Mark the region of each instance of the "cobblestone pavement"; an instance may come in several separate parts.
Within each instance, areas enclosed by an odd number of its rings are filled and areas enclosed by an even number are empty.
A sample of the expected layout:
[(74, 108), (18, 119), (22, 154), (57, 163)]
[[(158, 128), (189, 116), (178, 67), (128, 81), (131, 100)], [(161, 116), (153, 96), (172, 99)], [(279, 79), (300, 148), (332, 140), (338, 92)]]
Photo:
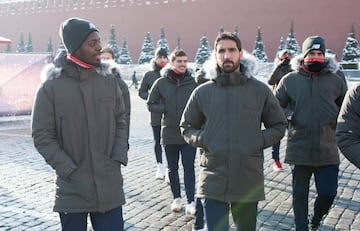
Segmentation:
[[(30, 117), (25, 115), (20, 117), (0, 118), (0, 230), (37, 230), (60, 230), (58, 215), (52, 211), (54, 196), (54, 172), (44, 161), (34, 148), (30, 134)], [(164, 230), (191, 230), (193, 220), (185, 215), (183, 211), (179, 213), (173, 213), (169, 210), (172, 199), (169, 186), (163, 180), (155, 180), (155, 158), (153, 152), (152, 132), (148, 122), (148, 113), (144, 102), (137, 95), (136, 89), (130, 89), (132, 104), (131, 126), (129, 160), (128, 166), (123, 169), (127, 202), (124, 208), (125, 229), (129, 231), (145, 230), (149, 231)], [(259, 202), (258, 230), (294, 230), (293, 214), (291, 203), (291, 175), (288, 165), (284, 172), (274, 173), (272, 169), (271, 150), (265, 149), (265, 178), (266, 200)], [(360, 192), (359, 188), (360, 172), (343, 157), (340, 167), (338, 195), (330, 212), (323, 221), (322, 230), (360, 230)], [(313, 205), (315, 190), (312, 182), (310, 201), (311, 206)], [(284, 140), (281, 146), (281, 158), (284, 158)], [(88, 230), (92, 230), (90, 224)]]

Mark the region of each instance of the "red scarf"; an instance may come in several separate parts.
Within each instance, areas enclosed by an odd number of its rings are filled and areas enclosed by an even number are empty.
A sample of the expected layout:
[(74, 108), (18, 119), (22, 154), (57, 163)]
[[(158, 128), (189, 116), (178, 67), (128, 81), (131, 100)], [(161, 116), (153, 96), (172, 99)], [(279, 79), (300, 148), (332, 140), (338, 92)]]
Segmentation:
[(81, 67), (87, 69), (94, 68), (94, 66), (90, 64), (84, 62), (80, 60), (74, 56), (70, 55), (72, 54), (67, 54), (67, 59), (68, 59), (75, 63)]

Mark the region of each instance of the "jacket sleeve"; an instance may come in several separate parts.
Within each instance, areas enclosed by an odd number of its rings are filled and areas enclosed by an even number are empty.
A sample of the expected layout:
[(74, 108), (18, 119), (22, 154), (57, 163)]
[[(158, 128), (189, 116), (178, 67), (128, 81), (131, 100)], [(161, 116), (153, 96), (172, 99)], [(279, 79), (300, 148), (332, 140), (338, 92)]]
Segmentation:
[(274, 70), (269, 74), (268, 79), (268, 84), (273, 85), (277, 85), (282, 77), (283, 77), (284, 73), (282, 70), (282, 66), (281, 65), (277, 65), (279, 66), (276, 66)]
[(122, 164), (126, 166), (128, 162), (128, 138), (127, 131), (126, 112), (125, 105), (122, 94), (120, 88), (116, 87), (116, 102), (115, 111), (116, 125), (116, 129), (113, 146), (112, 150), (111, 159), (118, 161)]
[(151, 89), (150, 90), (149, 96), (147, 100), (148, 109), (150, 112), (163, 113), (165, 112), (165, 106), (162, 99), (161, 98), (160, 90), (159, 81), (155, 81)]
[(337, 143), (343, 155), (352, 163), (358, 168), (360, 169), (360, 84), (357, 87), (350, 89), (346, 95), (339, 114), (337, 123), (336, 132)]
[(32, 119), (31, 123), (32, 131), (33, 142), (35, 147), (49, 165), (55, 170), (57, 175), (65, 179), (77, 168), (76, 164), (72, 160), (62, 148), (61, 146), (61, 142), (57, 133), (56, 124), (56, 120), (54, 112), (54, 102), (50, 96), (51, 95), (46, 93), (45, 87), (41, 87), (37, 92), (32, 112)]
[(140, 86), (140, 87), (138, 91), (138, 93), (139, 97), (145, 100), (147, 100), (148, 99), (149, 91), (151, 87), (148, 83), (147, 79), (147, 75), (146, 73), (141, 81)]
[(121, 91), (126, 113), (125, 115), (125, 119), (127, 124), (127, 135), (129, 138), (130, 120), (131, 108), (130, 95), (128, 87), (126, 83), (120, 78), (116, 79), (118, 80), (119, 86)]
[(180, 122), (180, 127), (181, 133), (185, 141), (189, 144), (194, 147), (201, 147), (203, 146), (202, 141), (203, 135), (202, 137), (203, 132), (202, 128), (205, 122), (203, 113), (201, 112), (201, 108), (198, 102), (197, 98), (196, 89), (191, 95), (183, 112)]
[(267, 95), (264, 105), (262, 115), (262, 121), (264, 125), (265, 129), (263, 130), (264, 144), (264, 149), (278, 142), (284, 135), (287, 125), (287, 120), (283, 111), (279, 104), (278, 100), (276, 98), (273, 94), (270, 89), (266, 89), (267, 91), (266, 95)]
[(279, 83), (275, 90), (275, 95), (278, 101), (279, 102), (285, 116), (288, 121), (291, 121), (293, 113), (294, 113), (293, 110), (290, 109), (289, 104), (289, 97), (287, 93), (286, 86), (286, 78), (282, 78)]

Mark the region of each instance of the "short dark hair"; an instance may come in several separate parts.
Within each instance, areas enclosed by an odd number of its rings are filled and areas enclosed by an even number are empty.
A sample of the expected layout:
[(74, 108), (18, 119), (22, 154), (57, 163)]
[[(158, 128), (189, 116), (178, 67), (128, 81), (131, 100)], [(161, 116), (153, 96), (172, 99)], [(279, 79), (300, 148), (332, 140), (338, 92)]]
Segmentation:
[(170, 55), (170, 60), (171, 62), (176, 61), (174, 60), (178, 57), (188, 56), (187, 55), (183, 50), (174, 50)]
[(219, 41), (224, 40), (231, 40), (235, 42), (239, 51), (241, 51), (242, 47), (241, 49), (241, 42), (240, 38), (236, 35), (230, 32), (222, 32), (224, 33), (220, 33), (216, 38), (214, 43), (214, 47), (215, 51), (217, 46), (219, 42)]

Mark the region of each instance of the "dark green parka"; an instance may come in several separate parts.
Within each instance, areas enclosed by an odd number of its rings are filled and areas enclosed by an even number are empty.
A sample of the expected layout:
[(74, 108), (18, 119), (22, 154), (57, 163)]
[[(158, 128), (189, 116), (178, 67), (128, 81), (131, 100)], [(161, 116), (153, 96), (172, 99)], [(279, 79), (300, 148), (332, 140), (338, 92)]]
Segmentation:
[(343, 80), (335, 74), (338, 69), (338, 66), (333, 58), (326, 57), (324, 67), (320, 72), (313, 74), (305, 71), (302, 66), (303, 56), (299, 55), (291, 60), (293, 71), (282, 78), (275, 92), (275, 93), (289, 120), (287, 145), (285, 159), (285, 163), (309, 166), (321, 166), (335, 164), (339, 164), (338, 148), (336, 142), (335, 131), (337, 118), (347, 87)]
[(156, 81), (151, 89), (149, 97), (147, 102), (149, 111), (153, 112), (162, 113), (161, 130), (161, 144), (186, 144), (180, 132), (179, 124), (181, 116), (187, 101), (189, 98), (193, 90), (196, 88), (197, 84), (192, 76), (192, 71), (188, 69), (183, 80), (178, 81), (169, 75), (170, 67), (168, 64), (161, 72), (163, 76)]
[[(139, 97), (145, 100), (147, 100), (149, 95), (149, 92), (152, 86), (157, 79), (161, 77), (160, 73), (161, 69), (160, 67), (156, 65), (155, 58), (151, 60), (150, 64), (151, 66), (151, 70), (145, 73), (144, 77), (142, 78), (138, 92)], [(157, 126), (161, 125), (161, 113), (155, 112), (151, 112), (150, 115), (150, 124), (153, 126)]]
[(264, 159), (263, 150), (279, 141), (283, 136), (286, 128), (287, 122), (279, 103), (268, 86), (253, 77), (256, 62), (254, 58), (248, 54), (244, 54), (240, 62), (242, 71), (229, 74), (219, 73), (217, 68), (216, 61), (212, 58), (205, 64), (204, 70), (209, 81), (205, 82), (195, 89), (190, 98), (183, 113), (180, 125), (183, 136), (186, 142), (200, 149), (199, 163), (200, 169), (198, 181), (197, 196), (203, 198), (204, 197), (226, 202), (255, 202), (264, 199), (264, 178), (263, 165)]
[(101, 67), (88, 69), (82, 68), (73, 63), (68, 61), (61, 67), (56, 67), (51, 64), (46, 67), (43, 74), (43, 81), (37, 92), (32, 115), (32, 133), (34, 145), (45, 160), (56, 172), (56, 193), (54, 211), (61, 212), (104, 212), (119, 207), (125, 203), (123, 188), (123, 179), (120, 166), (127, 164), (128, 139), (127, 134), (126, 113), (121, 92), (110, 68)]

